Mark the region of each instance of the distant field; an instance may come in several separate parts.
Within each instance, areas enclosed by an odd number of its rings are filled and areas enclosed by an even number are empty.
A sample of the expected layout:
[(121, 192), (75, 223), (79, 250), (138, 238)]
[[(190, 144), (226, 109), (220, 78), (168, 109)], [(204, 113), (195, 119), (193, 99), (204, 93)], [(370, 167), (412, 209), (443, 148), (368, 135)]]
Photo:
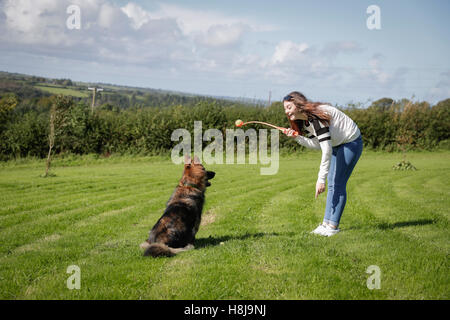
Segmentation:
[[(90, 92), (86, 90), (81, 91), (79, 90), (64, 88), (60, 86), (51, 84), (47, 84), (43, 85), (35, 85), (34, 87), (36, 88), (52, 94), (60, 94), (81, 98), (86, 98), (91, 96)], [(105, 91), (100, 93), (103, 95), (109, 95), (113, 93)], [(117, 90), (117, 88), (116, 87), (108, 86), (103, 87), (106, 88), (104, 89), (109, 88), (110, 89)], [(132, 94), (128, 94), (122, 93), (122, 94), (130, 99), (132, 96)], [(142, 101), (143, 97), (140, 96), (136, 96), (137, 101)]]
[[(449, 221), (450, 215), (450, 152), (428, 153), (410, 153), (408, 159), (420, 170), (397, 172), (390, 168), (401, 159), (400, 154), (364, 153), (348, 185), (349, 200), (342, 219), (342, 232), (330, 239), (310, 234), (322, 219), (325, 203), (325, 194), (315, 201), (314, 189), (321, 153), (311, 152), (281, 159), (279, 173), (272, 176), (260, 176), (258, 165), (211, 165), (206, 168), (217, 172), (207, 193), (202, 225), (197, 236), (196, 249), (171, 258), (143, 258), (138, 247), (162, 213), (165, 204), (181, 176), (182, 167), (162, 158), (113, 158), (96, 160), (88, 157), (69, 160), (56, 160), (53, 169), (56, 177), (42, 178), (45, 162), (34, 160), (0, 164), (0, 299), (449, 299), (450, 287), (449, 267), (450, 239)], [(66, 287), (67, 269), (72, 264), (81, 268), (81, 290), (70, 290)], [(368, 290), (366, 283), (369, 276), (366, 271), (373, 264), (381, 269), (381, 290)]]
[(48, 92), (52, 94), (60, 94), (67, 95), (75, 97), (84, 98), (89, 97), (89, 93), (86, 91), (82, 91), (71, 89), (63, 88), (58, 86), (42, 85), (36, 85), (35, 88)]

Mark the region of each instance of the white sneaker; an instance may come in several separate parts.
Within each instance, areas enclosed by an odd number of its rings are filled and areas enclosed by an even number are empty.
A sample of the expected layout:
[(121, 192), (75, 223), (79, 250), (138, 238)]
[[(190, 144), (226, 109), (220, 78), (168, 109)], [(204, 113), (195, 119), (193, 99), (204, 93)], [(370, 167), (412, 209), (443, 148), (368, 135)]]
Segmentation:
[(323, 236), (329, 237), (334, 235), (341, 231), (340, 230), (339, 228), (332, 228), (331, 226), (327, 225), (326, 225), (323, 230), (320, 234)]
[(317, 234), (322, 235), (323, 232), (325, 232), (326, 228), (325, 224), (321, 223), (318, 227), (311, 232), (309, 233), (313, 234)]

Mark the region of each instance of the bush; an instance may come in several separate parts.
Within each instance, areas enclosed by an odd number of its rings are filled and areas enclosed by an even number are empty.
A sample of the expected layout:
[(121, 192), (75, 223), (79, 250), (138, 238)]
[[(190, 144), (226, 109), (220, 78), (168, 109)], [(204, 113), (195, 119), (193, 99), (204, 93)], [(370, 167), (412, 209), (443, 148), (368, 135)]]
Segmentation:
[[(100, 107), (92, 114), (88, 105), (81, 102), (73, 103), (66, 115), (67, 119), (55, 146), (55, 153), (110, 155), (114, 153), (125, 154), (141, 154), (145, 155), (168, 154), (177, 142), (171, 141), (171, 134), (175, 129), (184, 128), (190, 132), (193, 140), (194, 121), (202, 121), (202, 131), (212, 128), (220, 130), (225, 137), (226, 129), (235, 129), (235, 120), (240, 119), (245, 121), (258, 120), (286, 127), (288, 123), (281, 102), (275, 102), (269, 107), (241, 105), (237, 103), (224, 105), (216, 101), (203, 100), (193, 105), (176, 105), (168, 107), (140, 108), (121, 109), (111, 104)], [(357, 123), (362, 133), (365, 147), (370, 149), (392, 151), (418, 149), (448, 148), (450, 136), (450, 98), (432, 106), (425, 102), (413, 102), (405, 99), (397, 101), (387, 98), (383, 98), (372, 103), (370, 107), (364, 109), (353, 106), (342, 110)], [(7, 121), (3, 121), (0, 132), (0, 160), (29, 156), (45, 157), (48, 149), (49, 103), (52, 99), (42, 98), (36, 100), (35, 105), (19, 106), (13, 110), (9, 110)], [(280, 134), (280, 150), (287, 152), (302, 149), (294, 140)], [(255, 125), (246, 128), (268, 128), (263, 126)]]

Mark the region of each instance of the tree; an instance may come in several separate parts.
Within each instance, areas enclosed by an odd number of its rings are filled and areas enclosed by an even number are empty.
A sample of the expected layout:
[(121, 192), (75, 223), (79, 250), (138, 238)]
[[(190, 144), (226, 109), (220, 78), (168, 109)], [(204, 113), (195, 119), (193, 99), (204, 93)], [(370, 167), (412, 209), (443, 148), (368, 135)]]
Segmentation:
[(396, 141), (399, 148), (402, 152), (402, 161), (393, 166), (393, 170), (417, 170), (410, 162), (406, 160), (407, 147), (413, 145), (415, 141), (413, 134), (415, 133), (415, 129), (413, 125), (406, 120), (415, 119), (414, 115), (417, 114), (417, 109), (412, 100), (411, 100), (406, 103), (400, 116), (401, 121), (401, 125), (399, 129), (396, 137)]
[(11, 111), (15, 109), (18, 104), (18, 100), (16, 96), (13, 94), (8, 94), (6, 95), (0, 99), (0, 123), (3, 124), (7, 119)]
[(390, 109), (394, 103), (394, 100), (390, 98), (383, 98), (373, 102), (369, 108), (370, 109), (375, 109), (379, 111), (386, 111)]
[(69, 97), (60, 95), (52, 97), (52, 104), (50, 112), (50, 122), (49, 145), (49, 149), (46, 164), (46, 169), (44, 177), (48, 177), (51, 163), (51, 156), (55, 143), (56, 138), (60, 136), (64, 128), (67, 124), (67, 115), (70, 110), (73, 106), (73, 100)]
[(450, 139), (450, 98), (445, 100), (441, 101), (432, 107), (430, 117), (429, 117), (431, 121), (430, 126), (433, 129), (431, 133), (433, 139), (437, 146), (441, 142)]

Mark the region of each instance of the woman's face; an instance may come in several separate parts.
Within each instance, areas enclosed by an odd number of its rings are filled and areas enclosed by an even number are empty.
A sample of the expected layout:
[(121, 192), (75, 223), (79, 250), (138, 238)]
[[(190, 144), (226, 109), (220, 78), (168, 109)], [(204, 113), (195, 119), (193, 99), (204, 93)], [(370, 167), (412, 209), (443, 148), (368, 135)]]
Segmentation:
[(293, 101), (284, 101), (284, 109), (286, 114), (290, 121), (291, 120), (296, 120), (298, 119), (307, 120), (306, 116), (296, 107)]

